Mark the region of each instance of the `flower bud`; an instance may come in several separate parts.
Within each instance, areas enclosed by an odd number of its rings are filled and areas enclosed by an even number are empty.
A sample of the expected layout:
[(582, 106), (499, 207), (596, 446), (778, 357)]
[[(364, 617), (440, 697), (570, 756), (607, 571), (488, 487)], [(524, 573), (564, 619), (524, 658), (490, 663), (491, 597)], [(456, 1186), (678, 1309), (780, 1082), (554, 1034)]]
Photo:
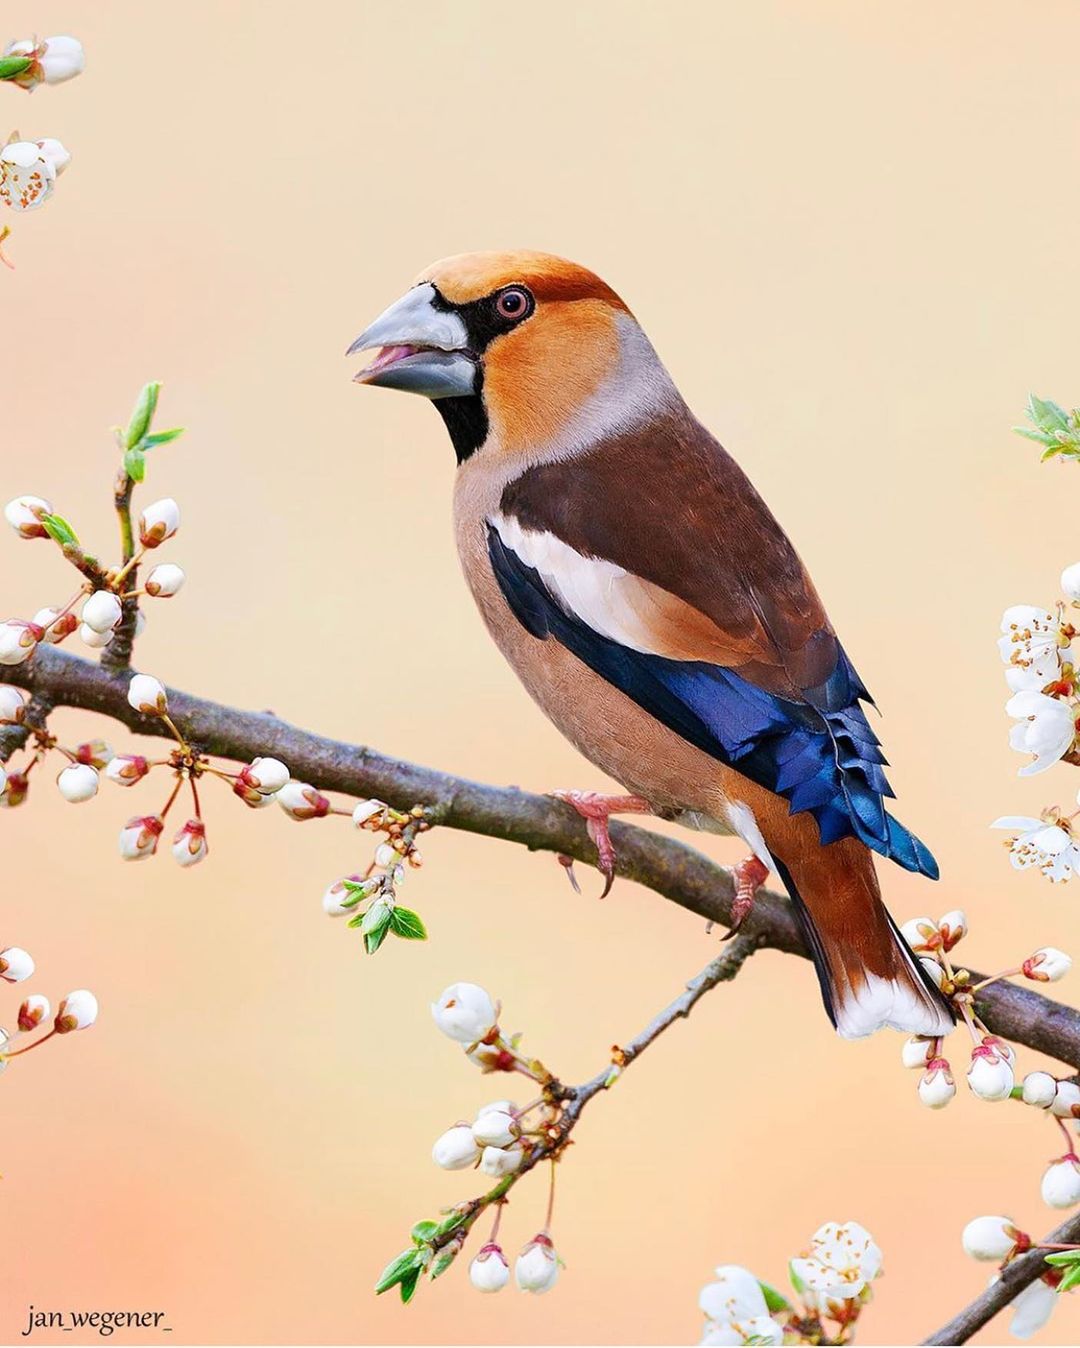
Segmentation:
[(481, 1154), (469, 1126), (461, 1124), (449, 1129), (438, 1138), (432, 1149), (432, 1158), (436, 1165), (448, 1170), (455, 1170), (467, 1168), (473, 1165)]
[(177, 565), (170, 563), (163, 563), (153, 568), (146, 580), (144, 586), (146, 593), (151, 597), (173, 597), (182, 587), (186, 578), (184, 571)]
[(274, 797), (279, 805), (289, 817), (297, 821), (303, 821), (326, 816), (331, 808), (330, 801), (309, 784), (294, 781), (290, 781), (276, 793)]
[(1060, 582), (1062, 591), (1069, 600), (1080, 601), (1080, 561), (1065, 568), (1061, 574)]
[(154, 815), (132, 818), (120, 833), (119, 842), (120, 853), (123, 859), (137, 861), (153, 855), (156, 851), (159, 839), (164, 827), (164, 822), (160, 817)]
[(1022, 1083), (1023, 1099), (1024, 1103), (1037, 1108), (1048, 1109), (1053, 1105), (1056, 1097), (1058, 1083), (1050, 1073), (1043, 1071), (1034, 1071), (1025, 1076)]
[(61, 1001), (54, 1024), (57, 1033), (66, 1033), (87, 1028), (95, 1023), (98, 1013), (98, 1003), (96, 998), (89, 990), (81, 989), (70, 993)]
[(242, 776), (238, 776), (231, 786), (233, 791), (248, 807), (258, 809), (274, 803), (277, 794), (265, 794), (248, 785), (242, 778)]
[(962, 1235), (962, 1245), (965, 1253), (976, 1260), (1000, 1262), (1007, 1258), (1016, 1246), (1021, 1234), (1008, 1218), (997, 1216), (983, 1216), (971, 1220), (964, 1228)]
[(25, 773), (8, 772), (0, 798), (0, 807), (7, 808), (14, 808), (23, 804), (27, 797), (29, 789), (29, 780)]
[(148, 774), (150, 768), (146, 758), (140, 755), (118, 755), (109, 760), (104, 770), (107, 779), (119, 786), (131, 787)]
[(145, 715), (162, 716), (167, 712), (168, 706), (166, 691), (161, 682), (152, 676), (144, 674), (137, 674), (132, 677), (128, 690), (127, 699), (132, 708)]
[(50, 1005), (47, 998), (37, 993), (26, 998), (20, 1006), (18, 1014), (18, 1029), (23, 1032), (29, 1032), (37, 1028), (50, 1014)]
[(483, 1147), (479, 1169), (487, 1175), (497, 1178), (516, 1172), (520, 1167), (524, 1159), (524, 1150), (520, 1142), (516, 1142), (510, 1146), (505, 1148), (490, 1146)]
[(20, 56), (30, 58), (31, 65), (10, 81), (31, 93), (40, 83), (57, 84), (73, 78), (82, 72), (85, 66), (84, 50), (80, 41), (74, 37), (63, 35), (48, 38), (40, 42), (28, 39), (9, 42), (3, 51), (5, 56)]
[(971, 1063), (967, 1075), (968, 1084), (973, 1093), (982, 1100), (994, 1102), (1008, 1098), (1013, 1087), (1014, 1079), (1012, 1068), (1008, 1061), (991, 1046), (985, 1043), (973, 1049)]
[(140, 542), (144, 548), (155, 548), (178, 531), (180, 520), (180, 509), (173, 498), (164, 498), (146, 507), (139, 520), (139, 528)]
[(0, 684), (0, 725), (20, 724), (24, 718), (26, 703), (26, 695), (19, 689), (7, 684)]
[(81, 763), (73, 763), (63, 769), (57, 777), (57, 786), (64, 799), (70, 803), (81, 803), (92, 799), (97, 793), (99, 785), (99, 775), (94, 767)]
[(1055, 1096), (1050, 1108), (1053, 1115), (1059, 1118), (1080, 1118), (1080, 1085), (1073, 1081), (1064, 1080), (1056, 1082)]
[(927, 1070), (920, 1080), (918, 1087), (918, 1092), (921, 1103), (930, 1109), (939, 1109), (945, 1107), (956, 1095), (956, 1086), (948, 1061), (943, 1058), (933, 1058), (927, 1065)]
[(968, 926), (966, 915), (963, 910), (955, 909), (949, 911), (940, 918), (937, 925), (941, 936), (943, 949), (947, 952), (951, 951), (960, 940), (967, 934)]
[(80, 624), (78, 631), (79, 637), (85, 645), (93, 649), (101, 649), (108, 645), (112, 639), (113, 631), (99, 632), (85, 624)]
[(276, 758), (268, 757), (258, 757), (242, 769), (238, 778), (261, 795), (274, 795), (287, 785), (290, 779), (290, 774), (286, 765)]
[(1041, 1193), (1044, 1203), (1053, 1208), (1067, 1208), (1080, 1203), (1080, 1162), (1075, 1154), (1070, 1153), (1051, 1164), (1042, 1177), (1041, 1186)]
[(472, 1134), (478, 1144), (483, 1147), (503, 1148), (517, 1140), (521, 1134), (521, 1128), (510, 1112), (499, 1109), (489, 1109), (478, 1116), (472, 1127)]
[[(512, 1051), (498, 1042), (493, 1045), (481, 1042), (466, 1050), (466, 1058), (485, 1074), (502, 1071), (509, 1072), (516, 1070), (517, 1062)], [(0, 797), (0, 804), (4, 803)]]
[(446, 988), (436, 1003), (431, 1006), (432, 1015), (439, 1029), (450, 1038), (467, 1045), (472, 1045), (487, 1037), (496, 1025), (498, 1012), (488, 993), (477, 985), (465, 982), (457, 982)]
[(60, 610), (53, 607), (47, 607), (37, 611), (32, 622), (43, 629), (43, 641), (48, 644), (58, 644), (78, 628), (79, 620), (74, 613), (69, 611), (61, 616)]
[(16, 665), (24, 662), (32, 656), (37, 644), (44, 634), (42, 628), (33, 623), (15, 619), (10, 619), (0, 624), (0, 665)]
[(521, 1290), (537, 1294), (541, 1294), (551, 1289), (557, 1280), (559, 1272), (559, 1261), (550, 1237), (545, 1233), (539, 1233), (524, 1247), (515, 1264), (515, 1281)]
[(470, 1264), (469, 1273), (470, 1281), (474, 1288), (485, 1293), (492, 1293), (500, 1290), (507, 1284), (510, 1274), (507, 1260), (502, 1249), (497, 1243), (490, 1242), (483, 1246)]
[(115, 756), (114, 751), (109, 743), (100, 738), (81, 743), (75, 747), (75, 756), (78, 763), (88, 765), (102, 771)]
[(8, 947), (0, 951), (0, 979), (10, 983), (16, 983), (24, 981), (34, 973), (35, 967), (33, 959), (24, 949), (17, 947)]
[(200, 862), (206, 857), (208, 850), (205, 825), (201, 819), (188, 820), (174, 837), (171, 850), (174, 858), (180, 866), (186, 868)]
[(1040, 949), (1022, 963), (1022, 971), (1025, 977), (1035, 981), (1045, 982), (1058, 981), (1069, 972), (1072, 962), (1071, 957), (1056, 948), (1045, 947)]
[(906, 921), (900, 928), (900, 933), (913, 951), (927, 951), (935, 949), (941, 944), (937, 925), (930, 917), (924, 916)]
[(53, 514), (51, 505), (46, 499), (31, 495), (24, 495), (9, 501), (4, 509), (4, 517), (9, 524), (23, 539), (46, 538), (48, 534), (40, 519), (41, 514)]
[(362, 827), (367, 821), (385, 809), (383, 802), (372, 799), (361, 801), (355, 806), (352, 815), (352, 822), (358, 828)]
[(902, 1048), (902, 1063), (905, 1068), (920, 1069), (927, 1067), (933, 1052), (935, 1038), (916, 1035), (906, 1040)]
[(111, 633), (122, 617), (122, 605), (117, 595), (107, 590), (97, 590), (86, 599), (81, 612), (82, 623), (100, 634)]
[[(328, 915), (334, 917), (344, 916), (355, 912), (356, 903), (345, 906), (345, 900), (351, 900), (353, 893), (346, 885), (345, 879), (339, 879), (329, 886), (323, 894), (322, 901), (323, 910)], [(360, 885), (364, 883), (364, 877), (357, 875), (352, 875), (346, 878), (354, 885)]]

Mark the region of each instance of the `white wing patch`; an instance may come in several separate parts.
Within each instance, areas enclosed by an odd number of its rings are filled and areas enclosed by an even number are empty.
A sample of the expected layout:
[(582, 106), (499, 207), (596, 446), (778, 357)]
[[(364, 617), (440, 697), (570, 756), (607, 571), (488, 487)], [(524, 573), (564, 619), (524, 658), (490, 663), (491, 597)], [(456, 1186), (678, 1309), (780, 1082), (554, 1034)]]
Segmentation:
[(637, 577), (611, 562), (582, 555), (551, 532), (525, 529), (516, 518), (497, 513), (490, 520), (505, 546), (514, 552), (523, 564), (537, 571), (552, 596), (567, 613), (588, 624), (594, 631), (631, 649), (644, 653), (657, 654), (657, 645), (647, 618), (656, 605), (649, 595), (647, 586)]

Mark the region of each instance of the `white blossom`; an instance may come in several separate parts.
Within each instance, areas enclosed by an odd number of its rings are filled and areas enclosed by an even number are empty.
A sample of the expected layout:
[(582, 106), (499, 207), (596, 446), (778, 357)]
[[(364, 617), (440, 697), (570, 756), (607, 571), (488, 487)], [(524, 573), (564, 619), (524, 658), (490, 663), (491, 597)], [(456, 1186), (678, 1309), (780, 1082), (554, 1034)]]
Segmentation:
[(479, 1168), (485, 1174), (495, 1178), (499, 1178), (518, 1171), (524, 1159), (524, 1150), (519, 1142), (505, 1148), (487, 1146), (483, 1148)]
[(881, 1252), (866, 1229), (854, 1222), (842, 1224), (831, 1222), (822, 1226), (812, 1238), (810, 1255), (790, 1261), (792, 1270), (807, 1288), (820, 1295), (841, 1300), (857, 1297), (870, 1282), (880, 1274), (882, 1265)]
[(122, 830), (119, 839), (120, 854), (126, 860), (138, 861), (155, 854), (160, 836), (164, 828), (164, 823), (159, 816), (133, 817)]
[(180, 523), (180, 508), (173, 498), (164, 498), (146, 507), (139, 519), (139, 529), (140, 541), (145, 548), (154, 548), (177, 533)]
[(500, 1148), (508, 1146), (520, 1137), (521, 1129), (511, 1112), (498, 1109), (488, 1109), (478, 1116), (472, 1127), (472, 1133), (478, 1145), (485, 1147), (493, 1147)]
[(1022, 1084), (1022, 1098), (1024, 1103), (1036, 1108), (1047, 1109), (1053, 1105), (1057, 1094), (1058, 1083), (1050, 1073), (1041, 1070), (1028, 1073), (1024, 1078)]
[(31, 495), (23, 495), (8, 502), (4, 509), (5, 520), (23, 539), (46, 538), (48, 534), (40, 519), (41, 514), (53, 514), (52, 504), (43, 498)]
[(1061, 624), (1056, 614), (1036, 606), (1017, 605), (1005, 610), (1001, 624), (1002, 637), (998, 641), (999, 653), (1007, 666), (1006, 679), (1012, 692), (1039, 691), (1061, 678)]
[(92, 799), (97, 793), (99, 785), (99, 775), (95, 768), (87, 764), (73, 763), (64, 768), (57, 777), (57, 786), (64, 799), (70, 803), (81, 803)]
[(85, 54), (81, 42), (72, 36), (57, 35), (36, 43), (31, 38), (9, 42), (4, 50), (4, 56), (24, 56), (31, 59), (31, 65), (11, 81), (30, 92), (41, 83), (58, 84), (80, 75), (85, 67)]
[(1067, 880), (1075, 868), (1080, 868), (1080, 849), (1072, 840), (1068, 827), (1027, 816), (1003, 816), (993, 822), (991, 828), (1007, 830), (1014, 835), (1009, 841), (1010, 862), (1018, 870), (1036, 866), (1044, 875), (1053, 880)]
[(1011, 1064), (1006, 1057), (984, 1042), (972, 1051), (971, 1063), (967, 1075), (968, 1085), (977, 1098), (990, 1102), (997, 1102), (1008, 1098), (1014, 1085), (1014, 1076)]
[(928, 1063), (927, 1068), (918, 1085), (918, 1092), (921, 1103), (927, 1107), (936, 1110), (944, 1107), (956, 1096), (956, 1085), (948, 1061), (943, 1058), (934, 1058)]
[(1052, 1163), (1043, 1175), (1041, 1183), (1041, 1193), (1043, 1200), (1048, 1206), (1058, 1209), (1071, 1207), (1080, 1202), (1080, 1162), (1075, 1155), (1069, 1154)]
[(732, 1324), (767, 1314), (767, 1305), (759, 1280), (748, 1270), (738, 1265), (722, 1265), (715, 1269), (716, 1280), (704, 1286), (699, 1293), (698, 1306), (710, 1320), (722, 1324)]
[(1021, 768), (1018, 775), (1029, 776), (1047, 769), (1070, 750), (1075, 736), (1074, 710), (1068, 703), (1036, 691), (1022, 691), (1014, 695), (1006, 705), (1006, 713), (1018, 721), (1009, 734), (1010, 747), (1020, 752), (1032, 754), (1034, 760)]
[(1022, 971), (1026, 977), (1035, 981), (1048, 982), (1058, 981), (1071, 970), (1072, 961), (1070, 956), (1054, 947), (1042, 947), (1022, 963)]
[(273, 797), (286, 814), (295, 821), (302, 821), (324, 817), (330, 811), (330, 801), (309, 784), (300, 782), (290, 781), (276, 793)]
[(181, 867), (186, 868), (199, 863), (206, 857), (208, 850), (205, 825), (200, 818), (187, 821), (175, 836), (171, 848), (172, 855)]
[(41, 629), (30, 623), (16, 619), (10, 619), (0, 624), (0, 664), (12, 666), (23, 663), (32, 656), (41, 634)]
[(493, 1293), (502, 1289), (507, 1283), (510, 1277), (508, 1262), (502, 1249), (497, 1243), (489, 1242), (482, 1247), (470, 1264), (469, 1277), (473, 1287), (484, 1293)]
[(559, 1275), (559, 1261), (550, 1237), (545, 1233), (539, 1233), (523, 1249), (515, 1263), (515, 1281), (521, 1290), (537, 1294), (545, 1293), (553, 1287)]
[(0, 684), (0, 724), (19, 724), (23, 720), (26, 704), (26, 695), (19, 689), (7, 684)]
[(162, 683), (154, 677), (146, 674), (135, 674), (129, 684), (127, 699), (133, 709), (145, 715), (162, 716), (167, 712), (168, 706), (166, 691)]
[(149, 574), (143, 586), (150, 597), (172, 597), (181, 589), (186, 579), (185, 573), (181, 567), (172, 563), (163, 563), (154, 567)]
[(23, 1001), (19, 1009), (17, 1021), (19, 1030), (25, 1033), (35, 1029), (50, 1016), (50, 1003), (45, 996), (38, 994), (32, 994)]
[(432, 1149), (432, 1158), (436, 1165), (448, 1170), (455, 1170), (467, 1168), (475, 1164), (481, 1154), (472, 1131), (467, 1125), (459, 1124), (444, 1132), (436, 1141)]
[(71, 154), (59, 140), (54, 138), (43, 138), (35, 142), (42, 156), (51, 166), (55, 175), (59, 178), (71, 161)]
[(1009, 1218), (998, 1216), (980, 1216), (968, 1222), (962, 1233), (962, 1243), (964, 1251), (975, 1260), (1000, 1262), (1010, 1254), (1015, 1246), (1020, 1233)]
[(27, 951), (19, 947), (8, 947), (0, 951), (0, 979), (10, 983), (16, 983), (24, 981), (33, 975), (35, 968), (34, 961)]
[(61, 1002), (54, 1023), (54, 1027), (57, 1033), (66, 1033), (87, 1028), (95, 1023), (98, 1013), (98, 1003), (94, 994), (87, 990), (81, 989), (69, 993)]
[(1022, 1290), (1009, 1304), (1014, 1309), (1008, 1331), (1015, 1337), (1022, 1339), (1029, 1338), (1047, 1323), (1058, 1301), (1058, 1292), (1041, 1279), (1037, 1279)]
[(457, 982), (446, 988), (436, 1003), (431, 1005), (432, 1014), (438, 1028), (449, 1037), (465, 1045), (472, 1045), (485, 1038), (496, 1026), (498, 1013), (495, 1005), (487, 992), (477, 985), (466, 982)]
[[(55, 154), (45, 151), (38, 142), (19, 141), (0, 146), (0, 202), (19, 212), (23, 212), (39, 208), (51, 196), (58, 173)], [(69, 157), (64, 150), (64, 167)]]
[(1080, 600), (1080, 562), (1067, 566), (1061, 573), (1060, 583), (1062, 591), (1067, 598), (1075, 602)]
[(111, 633), (122, 617), (122, 605), (117, 595), (107, 590), (97, 590), (86, 599), (81, 612), (82, 623), (99, 633)]

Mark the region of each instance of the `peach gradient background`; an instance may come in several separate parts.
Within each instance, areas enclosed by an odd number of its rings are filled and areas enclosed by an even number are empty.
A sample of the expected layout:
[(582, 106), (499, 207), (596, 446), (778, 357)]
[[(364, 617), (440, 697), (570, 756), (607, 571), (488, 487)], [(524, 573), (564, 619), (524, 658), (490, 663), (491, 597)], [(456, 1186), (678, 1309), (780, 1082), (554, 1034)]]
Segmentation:
[[(453, 462), (439, 419), (419, 401), (353, 387), (343, 348), (429, 259), (464, 249), (531, 245), (590, 263), (629, 299), (693, 406), (738, 456), (794, 537), (880, 707), (902, 817), (938, 851), (945, 880), (937, 888), (887, 867), (884, 887), (899, 917), (964, 905), (979, 966), (999, 966), (1044, 942), (1078, 946), (1077, 892), (1012, 873), (987, 822), (1070, 798), (1080, 778), (1062, 768), (1030, 784), (1016, 780), (994, 638), (1006, 603), (1053, 600), (1059, 569), (1080, 554), (1068, 531), (1080, 483), (1010, 434), (1028, 389), (1075, 400), (1079, 88), (1067, 66), (1080, 34), (1075, 3), (588, 5), (99, 2), (6, 4), (4, 33), (75, 31), (86, 41), (88, 73), (60, 90), (0, 91), (5, 126), (62, 137), (75, 157), (49, 208), (18, 221), (3, 276), (3, 496), (39, 490), (106, 552), (112, 547), (110, 431), (147, 377), (166, 379), (161, 418), (191, 431), (152, 459), (149, 492), (180, 499), (186, 523), (170, 554), (190, 572), (185, 594), (152, 613), (138, 662), (175, 684), (472, 776), (540, 788), (600, 783), (534, 709), (482, 631), (457, 571), (448, 518)], [(4, 939), (30, 948), (49, 994), (89, 984), (103, 1005), (99, 1026), (5, 1076), (1, 1337), (18, 1341), (28, 1307), (165, 1309), (178, 1340), (206, 1343), (696, 1342), (696, 1292), (716, 1261), (742, 1261), (773, 1281), (821, 1220), (859, 1218), (883, 1245), (887, 1269), (861, 1340), (912, 1342), (982, 1287), (986, 1272), (961, 1256), (958, 1232), (970, 1215), (1001, 1209), (1038, 1233), (1052, 1226), (1037, 1182), (1058, 1141), (1035, 1115), (962, 1097), (942, 1116), (920, 1110), (892, 1034), (852, 1046), (829, 1034), (809, 966), (768, 952), (667, 1037), (583, 1123), (563, 1174), (555, 1232), (568, 1269), (546, 1298), (474, 1296), (460, 1268), (405, 1310), (370, 1286), (413, 1222), (477, 1187), (429, 1164), (440, 1129), (496, 1094), (432, 1028), (427, 1002), (455, 977), (480, 981), (505, 1000), (507, 1021), (569, 1081), (589, 1075), (717, 950), (697, 920), (626, 882), (601, 906), (593, 873), (575, 899), (551, 857), (448, 831), (429, 838), (426, 870), (409, 885), (434, 939), (364, 959), (355, 935), (321, 916), (321, 889), (367, 854), (344, 824), (298, 826), (207, 790), (213, 859), (198, 871), (118, 863), (114, 835), (130, 810), (159, 804), (155, 786), (72, 810), (47, 786), (3, 826)], [(3, 610), (21, 615), (70, 592), (57, 557), (3, 538)], [(541, 1181), (522, 1186), (504, 1225), (510, 1247), (530, 1237), (542, 1216)], [(1062, 1306), (1041, 1341), (1076, 1342), (1080, 1304)], [(62, 715), (64, 735), (132, 738), (86, 716)], [(735, 860), (732, 841), (705, 840), (712, 856)]]

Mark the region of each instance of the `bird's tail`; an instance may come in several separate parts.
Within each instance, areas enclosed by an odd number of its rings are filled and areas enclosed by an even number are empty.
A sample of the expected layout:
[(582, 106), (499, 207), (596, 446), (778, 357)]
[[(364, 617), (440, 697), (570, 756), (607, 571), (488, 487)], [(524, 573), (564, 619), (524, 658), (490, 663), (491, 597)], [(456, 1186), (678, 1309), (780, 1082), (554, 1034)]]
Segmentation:
[(936, 1035), (948, 1033), (956, 1019), (943, 997), (906, 943), (883, 904), (869, 849), (852, 838), (823, 847), (792, 866), (773, 861), (788, 891), (814, 961), (827, 1013), (840, 1034), (846, 1038), (862, 1038), (886, 1026), (910, 1033)]

